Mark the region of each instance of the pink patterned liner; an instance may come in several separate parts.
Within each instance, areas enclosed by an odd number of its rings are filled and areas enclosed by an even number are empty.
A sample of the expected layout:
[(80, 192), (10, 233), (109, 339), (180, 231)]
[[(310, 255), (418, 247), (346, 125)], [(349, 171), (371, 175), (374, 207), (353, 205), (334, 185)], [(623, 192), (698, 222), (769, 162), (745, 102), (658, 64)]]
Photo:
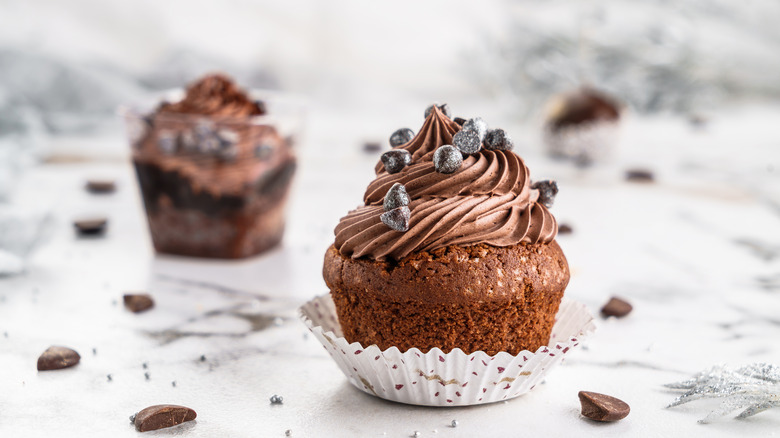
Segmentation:
[(375, 344), (365, 347), (356, 342), (351, 344), (343, 337), (330, 294), (310, 300), (299, 309), (299, 316), (335, 361), (352, 384), (364, 392), (392, 401), (409, 404), (429, 406), (463, 406), (490, 403), (513, 398), (532, 390), (563, 357), (595, 330), (592, 316), (583, 304), (567, 300), (561, 304), (551, 336), (550, 345), (539, 348), (536, 352), (524, 351), (514, 356), (503, 351), (491, 357), (481, 350), (468, 355), (458, 348), (446, 354), (435, 348), (424, 354), (415, 348), (402, 353), (395, 346), (382, 351)]

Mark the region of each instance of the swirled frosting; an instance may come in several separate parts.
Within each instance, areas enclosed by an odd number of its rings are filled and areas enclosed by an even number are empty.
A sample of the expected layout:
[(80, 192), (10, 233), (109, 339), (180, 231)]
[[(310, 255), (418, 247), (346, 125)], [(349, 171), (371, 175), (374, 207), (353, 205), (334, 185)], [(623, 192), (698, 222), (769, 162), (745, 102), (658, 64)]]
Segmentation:
[[(412, 164), (395, 174), (386, 173), (380, 160), (376, 167), (377, 178), (369, 184), (364, 196), (364, 204), (341, 219), (335, 230), (335, 247), (344, 255), (354, 258), (367, 257), (375, 260), (400, 259), (415, 251), (428, 251), (452, 245), (466, 246), (481, 243), (502, 247), (525, 243), (530, 244), (551, 242), (557, 234), (557, 222), (547, 208), (538, 202), (539, 191), (530, 187), (529, 172), (522, 159), (510, 151), (483, 150), (464, 159), (461, 168), (453, 174), (437, 173), (434, 168), (433, 153), (439, 146), (452, 143), (452, 138), (461, 128), (435, 107), (417, 135), (409, 142), (396, 148), (408, 150), (412, 155)], [(394, 183), (403, 183), (410, 198), (411, 219), (408, 232), (393, 231), (380, 220), (384, 196)]]
[(213, 74), (204, 77), (188, 86), (184, 98), (177, 102), (164, 104), (158, 109), (158, 113), (169, 113), (192, 114), (223, 117), (244, 117), (264, 114), (264, 110), (228, 77), (220, 74)]

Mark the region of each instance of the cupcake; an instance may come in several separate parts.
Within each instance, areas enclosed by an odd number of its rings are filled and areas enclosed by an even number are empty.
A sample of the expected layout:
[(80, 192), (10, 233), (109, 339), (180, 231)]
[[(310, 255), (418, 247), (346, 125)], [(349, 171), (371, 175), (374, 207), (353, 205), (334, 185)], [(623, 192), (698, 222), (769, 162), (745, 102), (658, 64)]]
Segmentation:
[(267, 117), (264, 102), (253, 99), (224, 75), (209, 75), (191, 84), (181, 100), (162, 103), (151, 115), (128, 111), (125, 115), (133, 148), (132, 156), (142, 195), (154, 246), (157, 252), (199, 257), (240, 258), (258, 254), (278, 244), (283, 236), (285, 207), (296, 163), (290, 141), (283, 138), (271, 118)]
[(433, 106), (427, 111), (424, 124), (416, 135), (408, 129), (398, 130), (391, 138), (392, 150), (385, 153), (376, 168), (376, 179), (370, 183), (363, 198), (364, 204), (343, 217), (335, 229), (335, 241), (325, 254), (323, 273), (334, 303), (340, 328), (347, 341), (384, 350), (395, 347), (402, 352), (414, 348), (423, 353), (436, 349), (446, 353), (458, 349), (467, 354), (479, 351), (493, 356), (501, 351), (514, 355), (526, 350), (533, 352), (548, 343), (569, 275), (567, 260), (555, 240), (558, 225), (549, 210), (558, 187), (551, 181), (532, 182), (523, 160), (512, 151), (512, 141), (502, 129), (489, 130), (480, 117), (466, 121), (462, 125), (450, 119), (447, 106)]
[(617, 100), (603, 92), (590, 87), (583, 87), (574, 91), (556, 96), (548, 103), (545, 116), (544, 138), (550, 155), (557, 158), (571, 159), (578, 165), (587, 166), (608, 156), (617, 139), (617, 129), (621, 116), (621, 106)]

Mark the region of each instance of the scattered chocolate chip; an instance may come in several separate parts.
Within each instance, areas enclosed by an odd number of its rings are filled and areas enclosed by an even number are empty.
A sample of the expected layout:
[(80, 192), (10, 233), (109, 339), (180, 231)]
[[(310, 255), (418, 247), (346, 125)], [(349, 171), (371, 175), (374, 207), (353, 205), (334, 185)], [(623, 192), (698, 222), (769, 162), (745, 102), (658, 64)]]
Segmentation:
[(145, 362), (143, 363), (142, 364), (142, 368), (144, 369), (148, 369), (148, 364), (149, 363)]
[(107, 381), (110, 382), (112, 381), (112, 376), (111, 374), (107, 374)]
[(278, 395), (274, 394), (270, 399), (271, 404), (283, 404), (283, 397)]
[(644, 182), (649, 183), (654, 181), (654, 176), (653, 172), (646, 169), (630, 169), (625, 172), (625, 177), (626, 181), (635, 182)]
[(543, 180), (532, 183), (531, 189), (535, 189), (539, 191), (539, 195), (538, 202), (544, 205), (545, 207), (550, 208), (553, 206), (554, 200), (559, 190), (556, 182), (551, 180)]
[(627, 315), (631, 312), (633, 308), (631, 304), (626, 301), (616, 297), (612, 297), (601, 309), (602, 315), (606, 317), (614, 316), (619, 318)]
[(617, 421), (626, 417), (630, 411), (629, 405), (622, 401), (614, 397), (598, 393), (583, 391), (578, 393), (581, 405), (581, 413), (583, 416), (596, 421), (607, 422)]
[(457, 147), (463, 154), (468, 155), (475, 154), (480, 151), (482, 142), (479, 136), (479, 133), (473, 130), (468, 130), (464, 128), (456, 133), (453, 137), (453, 146)]
[(114, 192), (116, 188), (116, 184), (113, 180), (101, 179), (89, 179), (86, 184), (86, 188), (89, 192), (99, 194), (109, 193)]
[(97, 355), (97, 350), (96, 348), (92, 348), (92, 351), (93, 355)]
[(443, 145), (436, 149), (433, 156), (433, 163), (437, 172), (445, 174), (450, 174), (459, 170), (462, 164), (463, 158), (461, 151), (451, 145)]
[[(450, 110), (448, 104), (444, 103), (446, 104), (439, 105), (437, 104), (438, 109), (443, 112), (445, 116), (450, 117), (451, 115)], [(432, 110), (434, 105), (430, 105), (430, 106), (426, 108), (424, 115), (425, 118), (427, 119), (430, 114)]]
[(402, 169), (411, 164), (412, 159), (411, 155), (408, 151), (401, 149), (397, 149), (386, 152), (382, 154), (381, 159), (387, 172), (393, 174), (401, 171)]
[(149, 372), (145, 372), (144, 374), (145, 380), (149, 381), (150, 379), (150, 374)]
[(105, 231), (108, 221), (106, 218), (92, 218), (88, 219), (82, 219), (74, 221), (74, 225), (80, 235), (96, 235), (101, 234)]
[(37, 362), (37, 367), (38, 371), (56, 370), (71, 367), (77, 365), (80, 360), (80, 355), (75, 351), (69, 348), (60, 346), (51, 346), (40, 355)]
[(172, 387), (176, 387), (176, 381), (172, 381), (172, 383), (171, 381)]
[(471, 130), (477, 132), (479, 136), (480, 142), (484, 140), (488, 131), (486, 122), (480, 117), (470, 119), (463, 124), (462, 130)]
[(570, 225), (566, 224), (559, 224), (558, 229), (558, 234), (571, 234), (573, 231), (573, 229)]
[(394, 230), (404, 232), (408, 231), (410, 218), (411, 214), (408, 206), (404, 206), (382, 213), (380, 218), (383, 223)]
[(512, 139), (506, 133), (503, 129), (494, 129), (488, 131), (485, 138), (485, 148), (489, 150), (496, 150), (511, 151), (514, 146)]
[(383, 207), (385, 211), (389, 211), (399, 207), (405, 206), (409, 206), (410, 199), (406, 191), (405, 186), (399, 183), (395, 183), (388, 191), (384, 198)]
[(154, 302), (152, 298), (149, 294), (124, 294), (123, 297), (125, 307), (129, 310), (134, 313), (139, 313), (148, 310), (154, 306)]
[(286, 431), (285, 429), (285, 436), (288, 437), (292, 436), (292, 431), (291, 429), (287, 429)]
[(145, 408), (136, 414), (131, 418), (137, 430), (141, 432), (151, 431), (174, 426), (181, 424), (185, 422), (194, 420), (197, 416), (195, 411), (187, 407), (175, 405), (156, 405)]
[(369, 153), (373, 153), (382, 150), (382, 146), (379, 142), (375, 142), (371, 141), (369, 142), (365, 142), (363, 145), (363, 151)]
[(206, 356), (205, 355), (201, 355), (200, 357), (200, 361), (203, 362), (207, 361), (206, 360)]
[(461, 126), (463, 126), (466, 122), (467, 120), (463, 118), (460, 117), (456, 117), (452, 120), (456, 123)]
[(389, 139), (389, 142), (392, 147), (396, 147), (407, 143), (413, 139), (415, 134), (411, 129), (407, 128), (401, 128), (392, 133)]

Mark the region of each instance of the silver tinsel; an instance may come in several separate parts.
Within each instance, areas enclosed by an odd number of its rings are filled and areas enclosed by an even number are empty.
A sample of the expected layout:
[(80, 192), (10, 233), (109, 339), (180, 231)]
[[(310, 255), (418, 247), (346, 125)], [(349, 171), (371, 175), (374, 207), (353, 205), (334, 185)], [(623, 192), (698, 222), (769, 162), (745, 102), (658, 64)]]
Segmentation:
[(733, 370), (725, 366), (715, 366), (708, 370), (700, 372), (690, 379), (665, 385), (668, 388), (685, 392), (674, 400), (667, 408), (676, 406), (703, 398), (720, 398), (724, 399), (719, 408), (711, 412), (698, 422), (703, 423), (709, 423), (736, 410), (742, 410), (735, 418), (740, 419), (749, 417), (774, 407), (780, 407), (780, 366), (766, 363), (756, 363)]

